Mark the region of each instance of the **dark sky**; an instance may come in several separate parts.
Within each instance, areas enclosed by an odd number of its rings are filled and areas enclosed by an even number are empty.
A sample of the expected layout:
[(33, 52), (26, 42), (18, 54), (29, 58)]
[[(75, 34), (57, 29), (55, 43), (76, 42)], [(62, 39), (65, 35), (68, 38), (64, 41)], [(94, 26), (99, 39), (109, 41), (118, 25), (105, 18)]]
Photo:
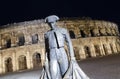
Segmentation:
[(113, 0), (114, 1), (108, 0), (0, 0), (0, 25), (8, 24), (9, 23), (20, 22), (27, 21), (31, 20), (44, 18), (49, 15), (54, 14), (58, 15), (60, 17), (82, 17), (84, 16), (89, 17), (93, 17), (91, 18), (96, 19), (109, 20), (118, 23), (119, 23), (120, 19), (120, 2)]

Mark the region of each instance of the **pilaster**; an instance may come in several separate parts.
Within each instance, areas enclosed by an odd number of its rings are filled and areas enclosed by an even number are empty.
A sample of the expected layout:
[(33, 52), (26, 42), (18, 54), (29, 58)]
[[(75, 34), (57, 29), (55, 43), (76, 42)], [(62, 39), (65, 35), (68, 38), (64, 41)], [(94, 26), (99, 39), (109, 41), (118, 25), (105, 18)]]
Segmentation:
[(31, 69), (32, 67), (32, 63), (31, 60), (32, 62), (31, 57), (33, 56), (30, 56), (30, 52), (28, 50), (27, 53), (27, 58), (26, 56), (27, 60), (27, 69)]
[(108, 54), (112, 54), (112, 52), (109, 44), (106, 44), (106, 48), (108, 52)]
[(80, 47), (82, 48), (79, 50), (80, 55), (80, 59), (86, 59), (86, 55), (84, 49), (84, 47)]
[(17, 71), (17, 68), (16, 61), (17, 63), (16, 58), (16, 52), (13, 52), (13, 56), (12, 54), (13, 58), (12, 59), (13, 67), (13, 71)]
[(1, 75), (3, 70), (2, 65), (2, 52), (0, 50), (0, 73)]
[(96, 57), (95, 49), (93, 44), (91, 44), (90, 47), (91, 57)]

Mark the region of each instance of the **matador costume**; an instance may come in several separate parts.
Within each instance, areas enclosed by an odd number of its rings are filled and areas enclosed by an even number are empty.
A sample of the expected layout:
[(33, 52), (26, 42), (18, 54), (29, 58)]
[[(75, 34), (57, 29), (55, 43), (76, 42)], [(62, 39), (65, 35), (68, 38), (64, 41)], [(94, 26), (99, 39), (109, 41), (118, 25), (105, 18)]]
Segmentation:
[[(74, 53), (71, 40), (70, 41), (70, 37), (66, 29), (62, 28), (58, 28), (55, 24), (56, 21), (60, 19), (55, 15), (50, 15), (52, 16), (48, 16), (45, 20), (46, 24), (47, 22), (48, 24), (51, 28), (51, 30), (50, 30), (46, 33), (45, 34), (45, 42), (46, 54), (46, 58), (44, 67), (42, 72), (41, 73), (40, 79), (89, 79), (89, 78), (81, 69), (77, 63), (74, 56)], [(67, 57), (67, 54), (64, 48), (65, 44), (65, 40), (66, 41), (69, 52), (69, 54)], [(67, 59), (69, 59), (68, 57), (70, 57), (70, 60)]]

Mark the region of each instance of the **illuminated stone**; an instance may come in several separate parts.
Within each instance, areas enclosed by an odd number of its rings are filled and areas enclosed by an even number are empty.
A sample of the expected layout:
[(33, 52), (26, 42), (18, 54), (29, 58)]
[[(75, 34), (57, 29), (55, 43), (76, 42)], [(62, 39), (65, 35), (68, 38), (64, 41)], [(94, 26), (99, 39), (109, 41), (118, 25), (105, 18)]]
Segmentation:
[[(48, 29), (49, 31), (48, 25), (44, 23), (44, 20), (40, 19), (42, 20), (38, 20), (23, 22), (17, 23), (1, 26), (0, 31), (0, 74), (3, 74), (8, 72), (7, 70), (8, 68), (6, 67), (11, 67), (10, 71), (13, 71), (11, 72), (27, 69), (31, 69), (39, 67), (43, 65), (44, 63), (45, 56), (44, 39), (44, 34)], [(86, 20), (82, 19), (83, 20), (77, 19), (66, 19), (59, 21), (57, 24), (62, 27), (65, 28), (67, 28), (69, 32), (73, 43), (72, 43), (74, 48), (76, 59), (79, 60), (85, 59), (89, 57), (95, 57), (107, 55), (111, 54), (115, 54), (120, 52), (120, 46), (119, 33), (117, 24), (108, 21), (85, 19)], [(9, 60), (6, 65), (6, 62), (7, 60), (11, 59), (9, 64)], [(22, 59), (24, 60), (19, 60), (20, 57), (24, 58)], [(66, 46), (65, 45), (66, 51), (68, 51)], [(32, 38), (35, 37), (35, 39)], [(20, 64), (21, 62), (22, 64), (22, 65)], [(37, 63), (38, 61), (38, 65)]]

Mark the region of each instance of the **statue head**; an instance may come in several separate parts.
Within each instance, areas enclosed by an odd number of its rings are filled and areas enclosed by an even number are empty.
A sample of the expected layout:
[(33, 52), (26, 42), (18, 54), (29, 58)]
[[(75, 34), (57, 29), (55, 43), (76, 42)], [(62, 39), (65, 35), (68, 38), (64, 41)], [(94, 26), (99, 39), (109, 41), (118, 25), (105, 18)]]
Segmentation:
[(59, 19), (59, 17), (55, 15), (51, 15), (45, 18), (45, 22), (48, 23), (57, 22)]
[(50, 29), (54, 29), (56, 27), (56, 23), (59, 19), (59, 17), (55, 15), (51, 15), (45, 18), (45, 22), (49, 24), (48, 25), (52, 28)]

